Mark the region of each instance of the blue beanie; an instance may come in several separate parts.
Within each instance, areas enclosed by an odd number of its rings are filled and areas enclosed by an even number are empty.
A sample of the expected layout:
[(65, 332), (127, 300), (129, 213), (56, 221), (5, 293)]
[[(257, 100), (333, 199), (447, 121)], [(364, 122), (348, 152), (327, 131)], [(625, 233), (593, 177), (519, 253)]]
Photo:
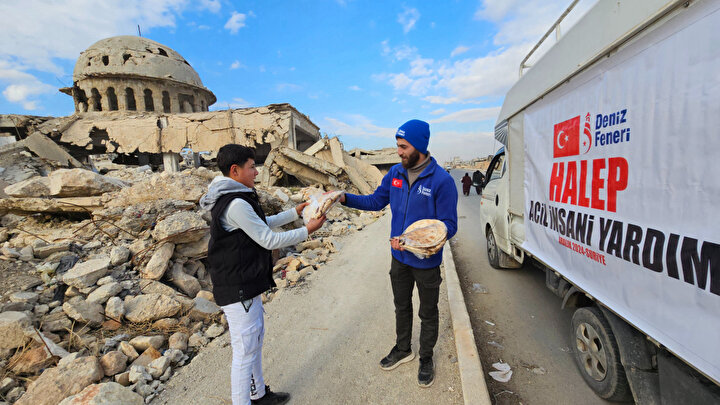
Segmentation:
[(430, 132), (428, 123), (424, 121), (413, 119), (400, 126), (396, 133), (395, 137), (404, 139), (412, 145), (416, 150), (422, 154), (427, 154), (427, 149), (429, 141)]

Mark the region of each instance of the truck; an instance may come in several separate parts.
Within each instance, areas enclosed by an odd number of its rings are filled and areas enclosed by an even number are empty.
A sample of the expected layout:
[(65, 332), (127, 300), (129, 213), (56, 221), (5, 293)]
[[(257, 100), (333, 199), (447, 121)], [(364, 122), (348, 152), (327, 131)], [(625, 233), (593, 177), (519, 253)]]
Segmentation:
[[(561, 308), (573, 308), (570, 345), (579, 373), (598, 396), (611, 401), (634, 401), (639, 404), (720, 404), (720, 125), (720, 0), (599, 0), (530, 67), (522, 61), (519, 79), (506, 94), (495, 128), (495, 139), (503, 145), (490, 162), (483, 186), (480, 209), (490, 265), (501, 270), (524, 267), (522, 271), (545, 271), (545, 286), (561, 298)], [(534, 49), (557, 28), (562, 16)]]

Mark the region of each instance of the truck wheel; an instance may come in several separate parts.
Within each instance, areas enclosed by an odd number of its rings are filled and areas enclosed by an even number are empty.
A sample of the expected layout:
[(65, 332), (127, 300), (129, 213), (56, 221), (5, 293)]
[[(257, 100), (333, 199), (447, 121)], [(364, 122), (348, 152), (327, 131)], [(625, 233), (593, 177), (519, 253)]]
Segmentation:
[(622, 402), (631, 400), (632, 396), (621, 360), (616, 341), (609, 324), (599, 309), (595, 307), (584, 307), (576, 310), (572, 318), (571, 340), (574, 344), (574, 357), (579, 370), (584, 380), (600, 397), (610, 401)]
[(500, 252), (497, 245), (492, 229), (488, 229), (486, 237), (487, 247), (487, 254), (489, 263), (492, 267), (496, 269), (500, 269), (499, 260), (499, 256)]

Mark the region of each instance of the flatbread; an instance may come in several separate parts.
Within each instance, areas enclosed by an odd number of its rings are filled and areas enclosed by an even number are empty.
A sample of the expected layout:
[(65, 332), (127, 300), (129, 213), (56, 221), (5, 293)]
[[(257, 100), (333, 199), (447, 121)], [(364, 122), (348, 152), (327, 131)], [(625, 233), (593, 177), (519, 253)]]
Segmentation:
[(343, 193), (343, 191), (334, 191), (332, 192), (328, 192), (321, 194), (316, 194), (312, 196), (313, 198), (310, 204), (303, 209), (302, 215), (304, 219), (317, 219), (325, 215), (338, 200)]
[(433, 219), (424, 219), (415, 222), (409, 226), (399, 238), (401, 243), (404, 247), (429, 248), (435, 247), (442, 244), (446, 240), (447, 230), (445, 224), (441, 221)]

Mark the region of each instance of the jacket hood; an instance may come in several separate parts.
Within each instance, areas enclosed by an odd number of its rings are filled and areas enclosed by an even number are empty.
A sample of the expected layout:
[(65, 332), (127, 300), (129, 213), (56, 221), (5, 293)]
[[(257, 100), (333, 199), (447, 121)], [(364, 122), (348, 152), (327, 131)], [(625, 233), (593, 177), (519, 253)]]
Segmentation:
[(252, 189), (228, 177), (222, 176), (218, 176), (213, 179), (208, 188), (208, 192), (202, 196), (199, 202), (201, 208), (207, 210), (211, 210), (217, 201), (222, 195), (238, 192), (252, 192)]

